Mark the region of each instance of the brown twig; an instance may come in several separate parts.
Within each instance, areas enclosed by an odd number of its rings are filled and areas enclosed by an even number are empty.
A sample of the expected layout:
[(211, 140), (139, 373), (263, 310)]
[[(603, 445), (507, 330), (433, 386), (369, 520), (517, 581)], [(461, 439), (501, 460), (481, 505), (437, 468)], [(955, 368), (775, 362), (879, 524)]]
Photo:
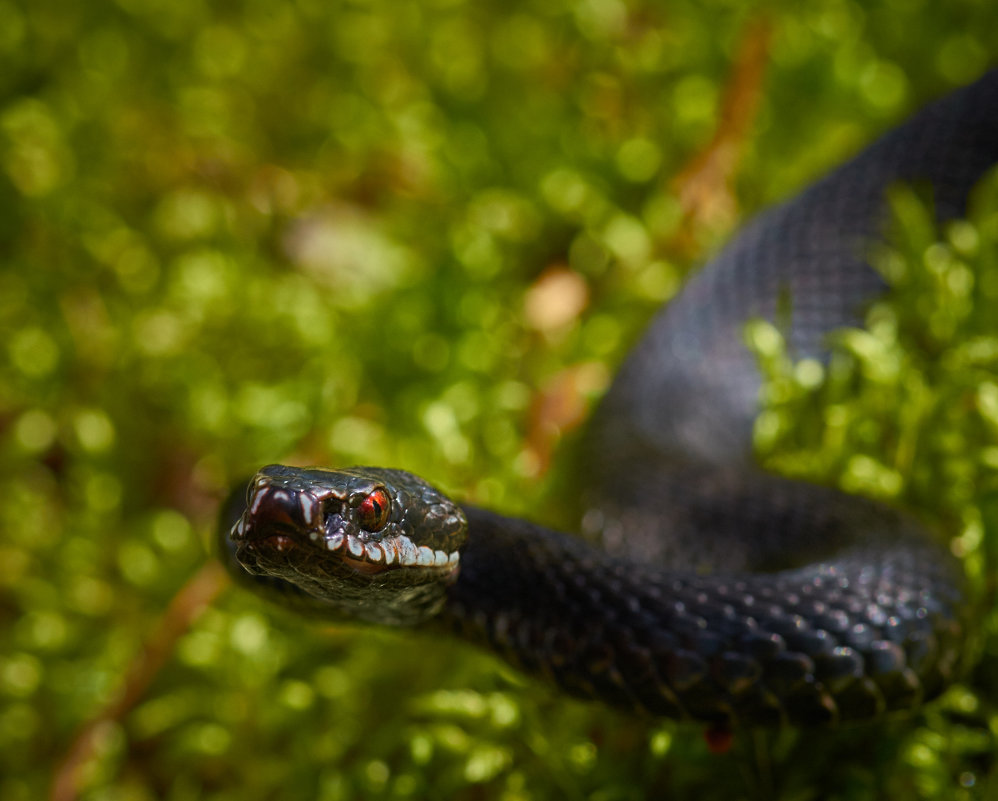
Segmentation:
[(607, 370), (600, 364), (595, 362), (585, 362), (572, 365), (559, 371), (551, 377), (534, 397), (531, 409), (526, 444), (534, 462), (533, 469), (535, 477), (545, 476), (551, 466), (557, 443), (567, 434), (577, 429), (586, 419), (590, 404), (587, 399), (605, 388), (608, 382)]
[(772, 27), (767, 17), (760, 16), (748, 22), (722, 98), (718, 127), (707, 146), (694, 155), (672, 180), (670, 191), (678, 197), (683, 211), (683, 221), (670, 243), (674, 250), (689, 251), (695, 240), (694, 231), (705, 225), (713, 227), (735, 217), (736, 202), (731, 188), (744, 146), (756, 118), (767, 64)]
[(229, 579), (222, 566), (214, 559), (207, 563), (177, 592), (140, 653), (131, 664), (114, 699), (81, 727), (55, 772), (49, 794), (49, 801), (73, 801), (77, 798), (84, 770), (94, 756), (102, 734), (109, 724), (121, 720), (143, 697), (150, 684), (173, 652), (177, 640), (185, 633), (228, 583)]
[[(768, 57), (771, 25), (767, 17), (759, 15), (747, 25), (723, 95), (719, 123), (714, 135), (706, 147), (693, 156), (672, 180), (670, 191), (679, 198), (683, 211), (683, 221), (665, 248), (673, 251), (688, 252), (695, 248), (697, 230), (705, 225), (713, 227), (723, 220), (734, 217), (736, 204), (731, 186), (744, 146), (757, 114)], [(585, 418), (588, 407), (585, 397), (607, 381), (604, 375), (599, 375), (589, 363), (567, 368), (556, 375), (535, 399), (531, 416), (527, 444), (536, 461), (535, 472), (539, 476), (547, 471), (557, 441), (566, 433), (577, 427)], [(558, 273), (549, 270), (537, 282), (530, 292)], [(584, 301), (575, 312), (577, 317), (585, 307)]]

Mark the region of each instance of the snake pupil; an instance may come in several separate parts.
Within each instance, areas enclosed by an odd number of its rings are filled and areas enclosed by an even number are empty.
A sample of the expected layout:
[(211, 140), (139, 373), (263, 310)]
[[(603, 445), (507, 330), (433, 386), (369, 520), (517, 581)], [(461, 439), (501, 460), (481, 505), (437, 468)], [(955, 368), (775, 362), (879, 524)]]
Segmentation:
[(377, 489), (365, 497), (359, 506), (357, 512), (360, 525), (369, 532), (377, 532), (387, 524), (389, 505), (387, 494), (383, 489)]

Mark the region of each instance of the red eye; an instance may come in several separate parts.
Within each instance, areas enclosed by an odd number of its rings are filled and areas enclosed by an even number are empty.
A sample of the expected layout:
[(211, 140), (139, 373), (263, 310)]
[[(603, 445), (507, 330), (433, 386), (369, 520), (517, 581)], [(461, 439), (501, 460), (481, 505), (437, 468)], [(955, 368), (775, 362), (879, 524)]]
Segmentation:
[(390, 503), (387, 493), (384, 489), (376, 489), (364, 498), (357, 509), (358, 521), (363, 528), (370, 532), (376, 532), (382, 529), (388, 522)]

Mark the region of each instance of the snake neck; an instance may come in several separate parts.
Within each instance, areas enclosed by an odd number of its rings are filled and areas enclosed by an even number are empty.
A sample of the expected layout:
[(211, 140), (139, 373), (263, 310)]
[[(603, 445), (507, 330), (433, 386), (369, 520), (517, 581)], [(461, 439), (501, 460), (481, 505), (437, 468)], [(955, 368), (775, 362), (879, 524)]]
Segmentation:
[(831, 562), (772, 574), (702, 575), (611, 557), (578, 538), (472, 507), (464, 509), (469, 521), (469, 542), (462, 554), (460, 576), (450, 591), (439, 621), (461, 637), (485, 645), (516, 666), (578, 697), (600, 700), (625, 709), (725, 725), (823, 724), (876, 716), (937, 694), (956, 672), (961, 632), (952, 608), (960, 600), (922, 590), (953, 582), (951, 563), (939, 560), (937, 550), (916, 538), (899, 547), (886, 545), (879, 554), (867, 545), (852, 558), (848, 550)]
[[(611, 621), (631, 617), (632, 610), (626, 587), (613, 579), (613, 569), (602, 554), (580, 539), (474, 507), (464, 507), (469, 526), (469, 542), (462, 551), (459, 578), (452, 588), (438, 621), (462, 638), (491, 649), (522, 670), (550, 681), (576, 696), (601, 699), (626, 707), (638, 706), (610, 666), (619, 660), (612, 631), (606, 630)], [(678, 708), (663, 709), (662, 714), (677, 715)]]

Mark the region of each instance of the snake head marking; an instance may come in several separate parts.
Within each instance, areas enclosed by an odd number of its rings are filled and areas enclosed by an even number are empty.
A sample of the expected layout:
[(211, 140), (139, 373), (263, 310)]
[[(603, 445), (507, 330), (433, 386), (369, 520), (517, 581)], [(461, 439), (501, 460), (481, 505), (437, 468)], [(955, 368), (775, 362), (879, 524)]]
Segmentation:
[(239, 563), (251, 574), (282, 579), (352, 616), (382, 622), (408, 622), (428, 616), (442, 603), (444, 590), (456, 579), (462, 546), (466, 535), (466, 518), (459, 507), (427, 483), (404, 471), (370, 468), (333, 470), (272, 465), (262, 468), (249, 484), (245, 510), (230, 533)]

